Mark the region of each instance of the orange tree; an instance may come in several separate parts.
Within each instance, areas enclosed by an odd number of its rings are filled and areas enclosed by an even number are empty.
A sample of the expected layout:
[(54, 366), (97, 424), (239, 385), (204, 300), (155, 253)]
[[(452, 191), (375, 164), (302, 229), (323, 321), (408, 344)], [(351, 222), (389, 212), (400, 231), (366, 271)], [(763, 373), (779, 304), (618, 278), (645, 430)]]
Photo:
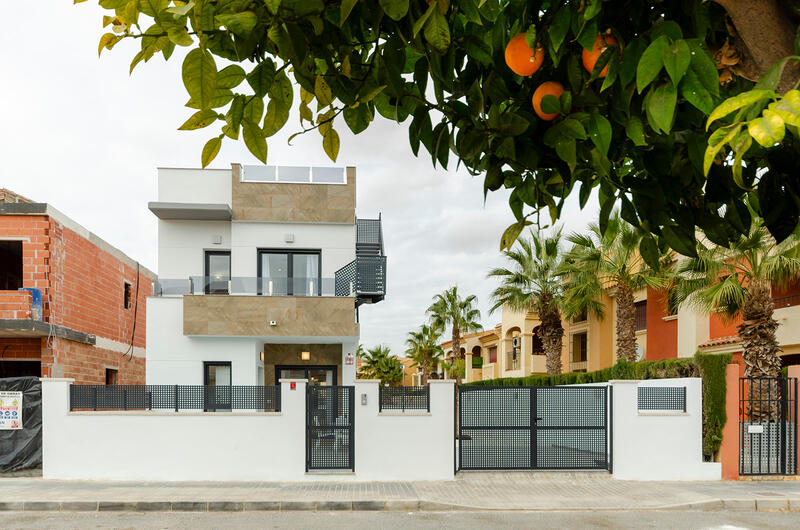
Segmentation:
[[(558, 219), (566, 196), (575, 190), (583, 206), (594, 188), (599, 190), (601, 231), (616, 203), (625, 219), (641, 231), (640, 254), (653, 265), (666, 245), (686, 255), (696, 255), (695, 227), (700, 227), (711, 241), (724, 245), (749, 232), (752, 208), (779, 242), (797, 226), (800, 197), (798, 130), (800, 123), (800, 93), (796, 89), (799, 71), (793, 58), (798, 24), (797, 0), (379, 0), (100, 0), (108, 32), (100, 37), (100, 52), (125, 39), (138, 39), (142, 47), (132, 60), (131, 69), (159, 54), (168, 60), (177, 45), (189, 48), (180, 69), (191, 115), (180, 129), (216, 128), (200, 154), (203, 167), (213, 160), (223, 140), (241, 140), (262, 163), (267, 159), (267, 139), (285, 126), (292, 108), (299, 110), (298, 133), (318, 129), (325, 152), (335, 161), (340, 141), (336, 129), (345, 126), (357, 134), (367, 130), (377, 114), (407, 126), (412, 153), (427, 151), (436, 166), (457, 162), (484, 178), (484, 192), (510, 187), (510, 206), (517, 220), (504, 234), (500, 246), (508, 248), (527, 224), (538, 221), (541, 210)], [(510, 40), (523, 33), (531, 52), (509, 50), (516, 60), (536, 61), (546, 54), (531, 76), (520, 77), (507, 66), (504, 53)], [(531, 102), (535, 88), (551, 80), (565, 87), (560, 97), (544, 95), (539, 111), (553, 120), (538, 119)]]

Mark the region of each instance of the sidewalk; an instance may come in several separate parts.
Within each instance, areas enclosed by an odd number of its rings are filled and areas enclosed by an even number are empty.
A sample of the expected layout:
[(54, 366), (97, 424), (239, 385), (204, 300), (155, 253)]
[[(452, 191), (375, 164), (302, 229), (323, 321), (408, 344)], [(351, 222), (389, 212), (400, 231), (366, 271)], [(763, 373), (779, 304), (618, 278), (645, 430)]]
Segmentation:
[(298, 483), (254, 482), (107, 482), (46, 480), (39, 478), (0, 478), (0, 511), (181, 511), (322, 510), (389, 510), (422, 511), (477, 510), (590, 511), (603, 510), (680, 510), (800, 511), (800, 481), (656, 482), (632, 482), (615, 480), (605, 473), (588, 473), (499, 472), (495, 473), (460, 473), (455, 480), (442, 482), (358, 482), (326, 481)]

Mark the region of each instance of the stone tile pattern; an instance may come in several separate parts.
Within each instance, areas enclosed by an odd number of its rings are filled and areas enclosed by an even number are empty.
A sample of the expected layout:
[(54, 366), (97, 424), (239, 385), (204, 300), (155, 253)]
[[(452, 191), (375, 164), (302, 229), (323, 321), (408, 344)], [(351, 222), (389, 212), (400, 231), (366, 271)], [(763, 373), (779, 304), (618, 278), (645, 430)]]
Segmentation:
[[(355, 322), (354, 301), (352, 297), (230, 296), (183, 296), (183, 335), (265, 336), (359, 336), (358, 326)], [(271, 326), (269, 321), (277, 321), (277, 326)]]
[[(342, 348), (341, 344), (265, 344), (264, 349), (265, 356), (264, 369), (265, 385), (275, 385), (275, 367), (280, 365), (289, 366), (338, 366), (336, 384), (341, 384), (341, 378)], [(301, 360), (302, 351), (309, 351), (311, 360), (305, 361)]]
[(240, 181), (241, 167), (238, 163), (232, 166), (232, 200), (233, 220), (310, 223), (338, 223), (351, 224), (355, 223), (356, 187), (355, 167), (346, 167), (347, 185), (337, 184), (249, 183)]

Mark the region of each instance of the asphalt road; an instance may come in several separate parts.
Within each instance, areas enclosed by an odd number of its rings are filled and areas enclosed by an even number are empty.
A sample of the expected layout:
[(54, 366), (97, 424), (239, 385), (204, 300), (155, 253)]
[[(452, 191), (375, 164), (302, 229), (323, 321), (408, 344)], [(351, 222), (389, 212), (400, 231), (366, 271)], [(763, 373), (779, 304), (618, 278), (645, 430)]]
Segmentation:
[(238, 513), (79, 513), (26, 513), (12, 512), (0, 513), (0, 528), (8, 529), (53, 528), (185, 528), (311, 528), (315, 529), (362, 528), (381, 528), (482, 529), (489, 527), (518, 528), (629, 528), (634, 529), (653, 528), (708, 529), (728, 530), (766, 528), (774, 529), (787, 528), (797, 529), (800, 525), (800, 513), (637, 511), (611, 512), (578, 512), (377, 512), (307, 512), (285, 513), (248, 512)]

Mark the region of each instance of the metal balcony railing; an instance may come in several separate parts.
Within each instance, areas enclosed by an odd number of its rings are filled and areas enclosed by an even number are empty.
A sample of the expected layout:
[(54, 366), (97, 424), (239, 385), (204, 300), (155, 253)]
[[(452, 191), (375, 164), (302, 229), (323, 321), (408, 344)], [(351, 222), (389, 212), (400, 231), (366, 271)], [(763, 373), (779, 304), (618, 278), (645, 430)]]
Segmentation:
[(385, 294), (386, 286), (386, 256), (359, 256), (352, 262), (335, 272), (335, 290), (336, 296), (347, 296), (351, 293), (355, 293), (358, 303), (372, 303), (382, 300)]

